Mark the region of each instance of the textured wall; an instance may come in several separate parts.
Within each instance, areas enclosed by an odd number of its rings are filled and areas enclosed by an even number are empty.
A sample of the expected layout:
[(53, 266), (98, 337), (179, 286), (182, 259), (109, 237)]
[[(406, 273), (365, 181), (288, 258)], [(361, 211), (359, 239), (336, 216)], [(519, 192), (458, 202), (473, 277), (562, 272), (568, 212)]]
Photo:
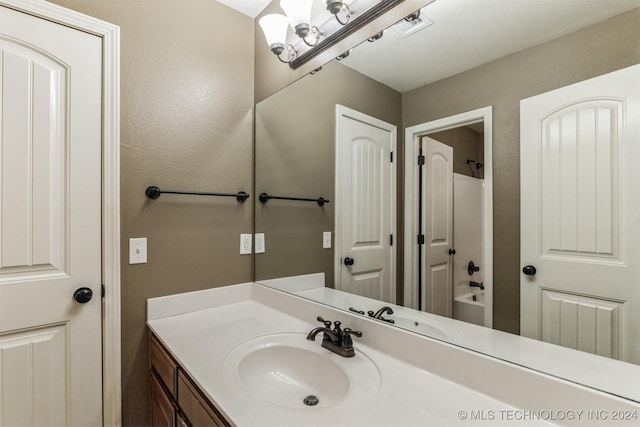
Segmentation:
[[(125, 425), (148, 425), (147, 337), (145, 328), (146, 298), (253, 280), (252, 256), (239, 256), (239, 233), (252, 233), (252, 203), (239, 204), (233, 199), (162, 195), (157, 201), (148, 200), (143, 193), (148, 184), (173, 189), (232, 192), (243, 190), (252, 193), (253, 28), (253, 20), (212, 0), (184, 0), (124, 1), (102, 0), (54, 0), (59, 4), (121, 26), (121, 95), (122, 275), (122, 363), (123, 417)], [(148, 237), (148, 264), (128, 265), (128, 239), (132, 237)]]
[[(334, 270), (333, 249), (322, 249), (322, 231), (334, 231), (335, 183), (335, 105), (339, 104), (359, 111), (394, 125), (401, 131), (401, 94), (339, 63), (335, 61), (324, 66), (322, 71), (299, 80), (258, 104), (256, 108), (256, 195), (264, 191), (274, 195), (300, 197), (326, 197), (332, 202), (321, 208), (314, 203), (271, 201), (266, 204), (256, 203), (256, 233), (265, 232), (267, 253), (256, 255), (256, 280), (311, 273), (324, 272), (328, 286), (333, 286)], [(398, 160), (402, 156), (396, 153)]]
[(406, 127), (491, 105), (493, 110), (494, 242), (494, 328), (519, 334), (520, 233), (520, 200), (519, 103), (522, 99), (639, 63), (640, 57), (640, 10), (636, 9), (555, 40), (503, 58), (410, 92), (403, 95), (403, 120)]

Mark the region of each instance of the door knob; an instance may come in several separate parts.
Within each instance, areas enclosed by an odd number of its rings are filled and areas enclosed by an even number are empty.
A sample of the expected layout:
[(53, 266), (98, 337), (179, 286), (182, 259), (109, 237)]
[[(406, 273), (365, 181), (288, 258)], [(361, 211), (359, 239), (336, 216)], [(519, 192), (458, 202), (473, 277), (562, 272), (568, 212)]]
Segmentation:
[(537, 270), (536, 269), (535, 267), (531, 265), (526, 265), (528, 266), (523, 267), (522, 271), (525, 275), (529, 275), (530, 276), (535, 275)]
[(88, 302), (92, 299), (93, 293), (93, 292), (90, 288), (86, 287), (81, 287), (74, 292), (73, 297), (75, 301), (81, 304), (84, 304)]
[(352, 266), (353, 265), (355, 261), (351, 258), (347, 257), (344, 260), (344, 265), (348, 266)]
[(456, 253), (455, 249), (449, 249), (448, 252), (449, 255), (455, 255)]

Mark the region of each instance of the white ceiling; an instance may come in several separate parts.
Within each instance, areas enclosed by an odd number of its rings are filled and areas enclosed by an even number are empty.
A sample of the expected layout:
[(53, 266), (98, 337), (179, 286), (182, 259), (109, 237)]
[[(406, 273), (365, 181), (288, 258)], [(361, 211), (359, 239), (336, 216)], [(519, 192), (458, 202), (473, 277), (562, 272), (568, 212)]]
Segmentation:
[(366, 42), (354, 49), (350, 56), (341, 62), (346, 65), (387, 85), (400, 92), (405, 92), (415, 88), (459, 73), (518, 51), (531, 47), (640, 6), (640, 0), (437, 0), (424, 8), (423, 12), (434, 24), (404, 39), (394, 31), (385, 31), (384, 37), (373, 43)]
[(252, 18), (254, 18), (269, 4), (271, 0), (217, 0), (217, 1), (230, 7)]

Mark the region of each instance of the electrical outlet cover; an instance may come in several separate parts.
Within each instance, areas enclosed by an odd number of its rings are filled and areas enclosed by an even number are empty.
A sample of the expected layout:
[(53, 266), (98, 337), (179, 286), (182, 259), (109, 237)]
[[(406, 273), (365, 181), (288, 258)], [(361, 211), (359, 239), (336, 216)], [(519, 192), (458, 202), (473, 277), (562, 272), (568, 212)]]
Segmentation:
[(255, 236), (255, 253), (257, 254), (261, 253), (265, 253), (265, 237), (264, 233), (256, 233)]
[(252, 234), (241, 234), (240, 237), (240, 254), (251, 254), (252, 252)]

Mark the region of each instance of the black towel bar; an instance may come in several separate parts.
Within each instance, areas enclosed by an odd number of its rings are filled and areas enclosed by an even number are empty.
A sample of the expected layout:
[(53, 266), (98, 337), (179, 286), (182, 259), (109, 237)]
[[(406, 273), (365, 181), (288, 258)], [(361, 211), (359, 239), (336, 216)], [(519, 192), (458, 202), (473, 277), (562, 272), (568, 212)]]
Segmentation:
[(261, 203), (265, 203), (271, 199), (287, 200), (300, 201), (308, 201), (315, 202), (322, 207), (325, 203), (329, 203), (329, 200), (322, 197), (316, 198), (299, 198), (289, 197), (273, 196), (266, 193), (262, 193), (258, 196)]
[(149, 186), (145, 191), (146, 196), (152, 199), (158, 199), (162, 193), (169, 194), (194, 195), (207, 196), (235, 197), (238, 202), (242, 203), (246, 201), (250, 196), (246, 193), (242, 191), (234, 194), (226, 193), (197, 192), (179, 191), (162, 190), (155, 186)]

